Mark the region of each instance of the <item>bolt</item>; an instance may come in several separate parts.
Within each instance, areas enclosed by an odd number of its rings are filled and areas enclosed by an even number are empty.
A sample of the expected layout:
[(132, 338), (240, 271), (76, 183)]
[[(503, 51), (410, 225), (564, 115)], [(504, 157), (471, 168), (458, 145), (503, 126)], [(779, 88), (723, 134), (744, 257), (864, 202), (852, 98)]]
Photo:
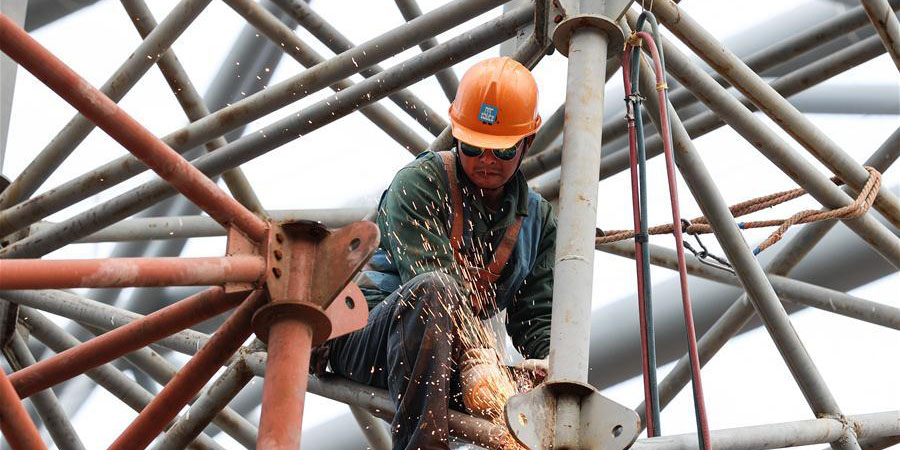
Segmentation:
[(563, 17), (562, 15), (556, 15), (554, 18), (554, 23), (558, 24), (559, 23), (562, 21)]
[(273, 267), (272, 269), (273, 273), (276, 278), (280, 278), (282, 274), (282, 270), (281, 269), (277, 267)]
[(284, 239), (283, 235), (280, 233), (276, 233), (276, 240), (278, 243), (282, 243)]
[(279, 250), (278, 249), (274, 250), (274, 255), (275, 259), (280, 261), (283, 257), (283, 253)]

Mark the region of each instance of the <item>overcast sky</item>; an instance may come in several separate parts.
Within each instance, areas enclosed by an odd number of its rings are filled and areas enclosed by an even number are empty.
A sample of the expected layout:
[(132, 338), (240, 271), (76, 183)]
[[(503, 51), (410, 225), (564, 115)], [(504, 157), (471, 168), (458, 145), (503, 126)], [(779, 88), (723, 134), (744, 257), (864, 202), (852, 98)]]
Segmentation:
[[(359, 114), (353, 114), (242, 166), (266, 209), (296, 209), (372, 205), (397, 170), (413, 157)], [(845, 413), (853, 414), (900, 409), (900, 358), (896, 358), (900, 335), (895, 331), (815, 310), (806, 310), (791, 316), (795, 327)], [(765, 330), (759, 329), (733, 339), (702, 371), (712, 429), (812, 418), (811, 413)], [(101, 86), (140, 42), (120, 3), (105, 0), (33, 33), (34, 37), (95, 86)], [(3, 175), (14, 179), (73, 115), (75, 111), (20, 68), (18, 75)], [(732, 203), (795, 186), (791, 181), (730, 129), (721, 129), (695, 141), (727, 202)], [(221, 2), (213, 2), (174, 45), (175, 52), (202, 95), (245, 22)], [(721, 40), (809, 3), (802, 1), (765, 0), (738, 2), (684, 0), (682, 7)], [(354, 42), (362, 42), (404, 22), (391, 0), (365, 1), (314, 1), (312, 6)], [(867, 158), (900, 123), (900, 113), (892, 115), (809, 115), (810, 119), (859, 162)], [(158, 70), (152, 69), (120, 104), (159, 137), (184, 126), (185, 119)], [(101, 448), (109, 444), (136, 414), (103, 390), (97, 389), (75, 418), (75, 426), (88, 448)], [(40, 189), (47, 190), (125, 153), (120, 146), (96, 129)], [(635, 288), (633, 261), (597, 253), (594, 309), (632, 295)], [(628, 176), (621, 174), (600, 184), (599, 228), (631, 228)], [(544, 59), (534, 72), (541, 90), (540, 112), (546, 119), (564, 100), (566, 59), (556, 54)], [(900, 92), (896, 68), (885, 55), (830, 80), (838, 86), (893, 83)], [(688, 388), (662, 414), (664, 434), (694, 432), (693, 406)], [(649, 163), (651, 224), (668, 221), (669, 211), (661, 158)], [(900, 276), (895, 274), (850, 292), (856, 296), (900, 307)], [(48, 218), (60, 220), (96, 205), (153, 177), (148, 172)], [(304, 429), (347, 411), (346, 406), (309, 396)], [(627, 406), (636, 406), (644, 395), (638, 378), (604, 390), (603, 394)], [(411, 88), (437, 111), (445, 114), (448, 103), (433, 76)], [(50, 258), (107, 257), (113, 244), (69, 246), (51, 254)], [(192, 239), (185, 251), (186, 256), (221, 255), (225, 238)], [(248, 130), (255, 130), (325, 97), (331, 91), (323, 91), (250, 124)], [(816, 202), (804, 199), (763, 214), (767, 217), (786, 217), (801, 208), (817, 207)], [(274, 69), (273, 84), (303, 70), (287, 57)], [(700, 213), (683, 182), (679, 185), (683, 217), (694, 217)], [(441, 42), (498, 14), (497, 10), (438, 36)], [(426, 139), (429, 135), (389, 101), (381, 103)], [(149, 5), (160, 21), (176, 2), (172, 0), (154, 0)], [(476, 60), (499, 53), (496, 48), (453, 67), (459, 77)], [(413, 48), (381, 64), (388, 68), (419, 53)], [(326, 56), (333, 55), (301, 28), (300, 37)], [(622, 97), (620, 75), (614, 76), (606, 95)], [(673, 272), (654, 268), (654, 283), (672, 279)], [(886, 174), (884, 184), (897, 192), (896, 169)], [(769, 231), (747, 233), (748, 242), (759, 242)], [(421, 9), (428, 11), (443, 2), (421, 0)], [(671, 247), (671, 237), (658, 237), (652, 242)], [(712, 236), (704, 241), (718, 251)], [(239, 448), (235, 442), (222, 438), (229, 447)], [(807, 153), (788, 139), (800, 153)]]

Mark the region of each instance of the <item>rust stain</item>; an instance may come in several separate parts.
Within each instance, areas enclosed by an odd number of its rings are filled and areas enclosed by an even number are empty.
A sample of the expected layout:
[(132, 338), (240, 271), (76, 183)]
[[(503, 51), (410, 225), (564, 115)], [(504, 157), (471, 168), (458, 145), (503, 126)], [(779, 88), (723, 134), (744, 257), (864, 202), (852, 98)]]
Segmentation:
[(96, 107), (99, 113), (105, 116), (110, 116), (116, 114), (118, 106), (99, 91), (97, 90), (86, 81), (81, 79), (78, 86), (78, 95), (86, 99), (92, 106)]
[(120, 261), (101, 264), (95, 272), (89, 275), (82, 277), (80, 283), (83, 286), (110, 286), (119, 284), (131, 283), (139, 278), (140, 273), (140, 269), (138, 265), (127, 261)]
[(173, 146), (178, 147), (183, 147), (188, 141), (190, 137), (190, 133), (187, 128), (183, 128), (170, 134), (166, 140), (166, 142)]

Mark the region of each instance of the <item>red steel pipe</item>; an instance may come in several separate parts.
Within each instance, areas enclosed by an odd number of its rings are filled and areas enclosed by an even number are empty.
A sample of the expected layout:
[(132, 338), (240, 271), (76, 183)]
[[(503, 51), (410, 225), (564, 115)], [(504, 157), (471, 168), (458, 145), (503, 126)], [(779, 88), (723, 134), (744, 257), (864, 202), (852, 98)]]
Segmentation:
[(262, 398), (262, 407), (257, 446), (258, 450), (299, 450), (305, 394), (307, 390), (308, 376), (312, 338), (312, 328), (306, 321), (290, 318), (282, 318), (271, 325), (268, 342), (268, 354)]
[(259, 256), (240, 255), (224, 257), (187, 258), (132, 258), (65, 260), (15, 259), (0, 260), (0, 289), (22, 289), (132, 287), (173, 286), (204, 286), (219, 285), (229, 282), (253, 282), (259, 280), (265, 271), (265, 261)]
[(20, 398), (26, 398), (34, 393), (50, 387), (180, 331), (235, 307), (244, 297), (240, 294), (226, 294), (222, 287), (213, 287), (152, 313), (141, 319), (125, 325), (14, 373), (9, 377)]
[(255, 290), (244, 301), (213, 335), (207, 343), (167, 384), (163, 389), (140, 413), (137, 417), (110, 446), (108, 450), (144, 450), (184, 406), (228, 360), (251, 334), (251, 322), (254, 312), (267, 301), (261, 290)]
[(0, 368), (0, 431), (14, 450), (46, 450), (46, 446), (41, 439), (39, 432), (24, 408), (13, 386), (4, 371)]
[(0, 49), (45, 84), (139, 159), (175, 188), (226, 228), (232, 224), (258, 243), (266, 238), (268, 224), (224, 192), (210, 179), (120, 108), (117, 104), (91, 85), (26, 33), (5, 15), (0, 14)]

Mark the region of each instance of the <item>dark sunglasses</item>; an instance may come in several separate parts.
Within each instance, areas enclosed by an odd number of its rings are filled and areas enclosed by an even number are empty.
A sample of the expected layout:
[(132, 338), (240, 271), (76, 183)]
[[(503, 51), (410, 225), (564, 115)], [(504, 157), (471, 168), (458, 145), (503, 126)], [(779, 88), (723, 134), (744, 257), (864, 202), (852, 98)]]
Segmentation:
[[(509, 161), (514, 159), (520, 146), (521, 142), (520, 142), (511, 147), (503, 149), (490, 149), (498, 160)], [(485, 149), (481, 147), (476, 146), (460, 141), (458, 141), (459, 150), (467, 157), (479, 157), (484, 153)]]

